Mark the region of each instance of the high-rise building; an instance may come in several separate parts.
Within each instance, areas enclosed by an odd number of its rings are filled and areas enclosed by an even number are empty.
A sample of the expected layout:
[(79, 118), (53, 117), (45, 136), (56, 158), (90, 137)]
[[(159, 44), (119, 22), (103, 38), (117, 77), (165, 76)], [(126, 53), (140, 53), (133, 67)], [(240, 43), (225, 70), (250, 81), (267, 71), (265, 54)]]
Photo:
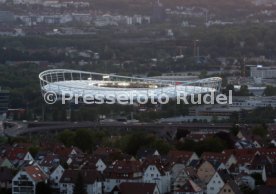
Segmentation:
[(252, 66), (250, 69), (250, 76), (255, 79), (275, 79), (276, 77), (276, 68), (274, 67), (265, 67), (261, 65), (257, 65), (259, 66)]
[(5, 90), (2, 90), (0, 87), (0, 120), (4, 119), (6, 117), (7, 109), (8, 111), (9, 98), (10, 94), (9, 91)]
[(9, 23), (14, 22), (15, 18), (14, 14), (12, 12), (8, 11), (0, 11), (0, 23)]

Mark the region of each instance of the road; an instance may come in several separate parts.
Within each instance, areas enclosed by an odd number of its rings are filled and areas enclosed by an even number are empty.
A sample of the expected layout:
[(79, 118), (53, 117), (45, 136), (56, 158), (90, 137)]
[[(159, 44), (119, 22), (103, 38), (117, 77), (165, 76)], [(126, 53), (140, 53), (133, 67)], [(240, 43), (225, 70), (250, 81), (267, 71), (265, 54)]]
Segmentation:
[(232, 124), (225, 123), (221, 124), (199, 123), (134, 123), (112, 122), (103, 123), (93, 122), (81, 122), (77, 123), (69, 122), (40, 122), (18, 123), (13, 122), (9, 124), (13, 125), (13, 127), (4, 130), (5, 135), (13, 137), (33, 133), (45, 133), (55, 131), (53, 132), (61, 131), (67, 129), (72, 130), (82, 128), (91, 128), (97, 129), (102, 128), (131, 129), (146, 129), (144, 130), (151, 129), (159, 130), (166, 129), (184, 129), (196, 131), (199, 130), (213, 131), (228, 130), (232, 127)]

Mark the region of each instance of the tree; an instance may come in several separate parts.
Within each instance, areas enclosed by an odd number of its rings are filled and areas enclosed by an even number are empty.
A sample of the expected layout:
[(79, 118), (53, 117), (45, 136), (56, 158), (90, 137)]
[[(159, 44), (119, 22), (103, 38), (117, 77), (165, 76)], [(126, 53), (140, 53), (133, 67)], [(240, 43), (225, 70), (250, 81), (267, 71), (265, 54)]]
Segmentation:
[(263, 178), (262, 180), (262, 175), (258, 173), (254, 173), (251, 175), (255, 180), (255, 184), (258, 185), (263, 185), (264, 183)]
[(202, 79), (207, 77), (207, 71), (205, 70), (203, 71), (201, 71), (199, 77), (200, 78)]
[(242, 185), (241, 184), (240, 189), (242, 192), (242, 193), (247, 194), (258, 194), (258, 192), (255, 188), (255, 190), (250, 189), (248, 186)]
[(44, 182), (39, 182), (36, 186), (36, 194), (51, 194), (52, 192), (49, 184)]
[(77, 130), (75, 134), (74, 141), (76, 143), (73, 143), (83, 151), (91, 151), (93, 148), (95, 140), (94, 139), (92, 136), (92, 134), (90, 130), (88, 129), (81, 129)]
[(271, 86), (267, 86), (265, 90), (264, 91), (264, 95), (267, 96), (276, 96), (276, 87)]
[(230, 90), (231, 91), (232, 91), (234, 95), (234, 90), (235, 92), (234, 87), (234, 85), (228, 84), (230, 85), (227, 85), (223, 91), (224, 94), (228, 95)]
[(150, 147), (151, 147), (157, 150), (162, 154), (167, 154), (172, 147), (169, 143), (161, 139), (156, 139), (155, 141), (151, 143)]
[(74, 145), (74, 143), (75, 133), (71, 131), (67, 130), (66, 130), (62, 132), (58, 135), (59, 142), (60, 140), (64, 145), (69, 147), (70, 146)]
[(235, 125), (230, 128), (230, 132), (235, 136), (237, 135), (240, 129), (238, 125)]
[(238, 94), (240, 95), (238, 96), (250, 96), (249, 89), (248, 91), (248, 86), (244, 85), (242, 85)]
[(258, 126), (254, 128), (253, 129), (253, 134), (256, 135), (260, 136), (261, 137), (265, 137), (266, 136), (268, 132), (266, 128), (263, 126)]
[(79, 173), (77, 178), (75, 184), (73, 191), (73, 194), (87, 194), (85, 187), (85, 186), (82, 174), (80, 173)]
[(31, 146), (33, 147), (29, 147), (29, 149), (28, 149), (33, 158), (35, 158), (40, 149), (40, 148), (36, 146)]

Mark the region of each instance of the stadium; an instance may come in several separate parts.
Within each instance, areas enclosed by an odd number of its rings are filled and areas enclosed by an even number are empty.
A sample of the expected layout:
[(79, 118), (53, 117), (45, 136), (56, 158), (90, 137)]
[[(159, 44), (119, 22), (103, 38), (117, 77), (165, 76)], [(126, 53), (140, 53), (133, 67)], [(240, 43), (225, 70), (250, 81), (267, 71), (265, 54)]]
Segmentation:
[(98, 95), (105, 97), (112, 95), (116, 98), (117, 96), (124, 95), (128, 98), (137, 98), (143, 96), (150, 96), (156, 98), (161, 95), (165, 95), (172, 99), (176, 97), (178, 93), (189, 96), (189, 95), (204, 94), (213, 92), (218, 93), (220, 92), (222, 78), (216, 77), (191, 81), (164, 80), (151, 78), (142, 78), (99, 73), (64, 69), (53, 69), (51, 70), (47, 70), (39, 74), (40, 83), (42, 95), (49, 92), (53, 92), (59, 96), (65, 93), (71, 93), (75, 96), (79, 96), (81, 97), (87, 95), (93, 96)]

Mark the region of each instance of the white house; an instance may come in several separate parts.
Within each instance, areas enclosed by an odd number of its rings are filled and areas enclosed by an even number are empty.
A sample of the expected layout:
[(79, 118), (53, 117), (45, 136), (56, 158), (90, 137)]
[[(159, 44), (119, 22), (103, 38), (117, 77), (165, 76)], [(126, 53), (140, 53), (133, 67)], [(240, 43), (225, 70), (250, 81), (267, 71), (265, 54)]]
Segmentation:
[(175, 162), (179, 162), (179, 161), (187, 166), (192, 162), (190, 161), (197, 160), (199, 159), (198, 155), (194, 152), (184, 151), (175, 150), (171, 150), (168, 154), (168, 156), (170, 160), (171, 161)]
[(87, 194), (102, 194), (102, 189), (103, 187), (102, 182), (103, 180), (101, 175), (100, 175), (98, 171), (94, 170), (65, 170), (61, 178), (60, 179), (59, 184), (60, 190), (60, 194), (73, 194), (74, 187), (76, 182), (78, 178), (78, 176), (82, 176), (84, 183), (86, 187)]
[(182, 173), (185, 168), (185, 165), (181, 163), (176, 163), (172, 166), (171, 171), (171, 179), (173, 183), (179, 175), (180, 174)]
[(143, 173), (142, 172), (141, 167), (141, 163), (138, 161), (116, 161), (111, 165), (106, 168), (104, 172), (105, 178), (105, 183), (104, 191), (107, 192), (111, 192), (114, 187), (118, 186), (122, 183), (126, 182), (137, 183), (142, 182)]
[(172, 183), (172, 188), (173, 192), (179, 191), (180, 188), (185, 185), (188, 179), (190, 178), (185, 169), (184, 168), (180, 170), (179, 169), (178, 173), (174, 179), (172, 179), (173, 185)]
[(174, 191), (174, 194), (203, 194), (204, 192), (204, 190), (200, 187), (193, 181), (191, 179), (187, 179), (183, 185)]
[(64, 172), (64, 168), (60, 165), (58, 165), (51, 173), (49, 178), (50, 180), (51, 186), (52, 188), (57, 189), (59, 188), (59, 182)]
[(255, 189), (255, 180), (252, 176), (248, 175), (244, 174), (246, 175), (241, 175), (235, 178), (236, 181), (239, 186), (246, 186), (253, 190)]
[(160, 164), (152, 163), (146, 166), (143, 176), (143, 182), (148, 183), (156, 183), (159, 189), (161, 194), (165, 193), (170, 192), (171, 184), (171, 177), (170, 170), (167, 169), (163, 166)]
[(230, 177), (226, 170), (220, 170), (216, 172), (210, 180), (207, 185), (207, 194), (215, 194), (219, 193), (219, 192), (224, 185), (227, 181), (228, 179), (229, 181)]
[(102, 159), (98, 159), (98, 161), (96, 163), (96, 167), (97, 171), (101, 172), (102, 174), (103, 172), (106, 168), (107, 167), (105, 163), (104, 163)]
[(15, 177), (13, 178), (12, 183), (12, 193), (15, 194), (23, 194), (21, 193), (35, 194), (36, 192), (36, 185), (40, 182), (47, 182), (48, 177), (39, 167), (35, 166), (27, 166), (17, 173)]

